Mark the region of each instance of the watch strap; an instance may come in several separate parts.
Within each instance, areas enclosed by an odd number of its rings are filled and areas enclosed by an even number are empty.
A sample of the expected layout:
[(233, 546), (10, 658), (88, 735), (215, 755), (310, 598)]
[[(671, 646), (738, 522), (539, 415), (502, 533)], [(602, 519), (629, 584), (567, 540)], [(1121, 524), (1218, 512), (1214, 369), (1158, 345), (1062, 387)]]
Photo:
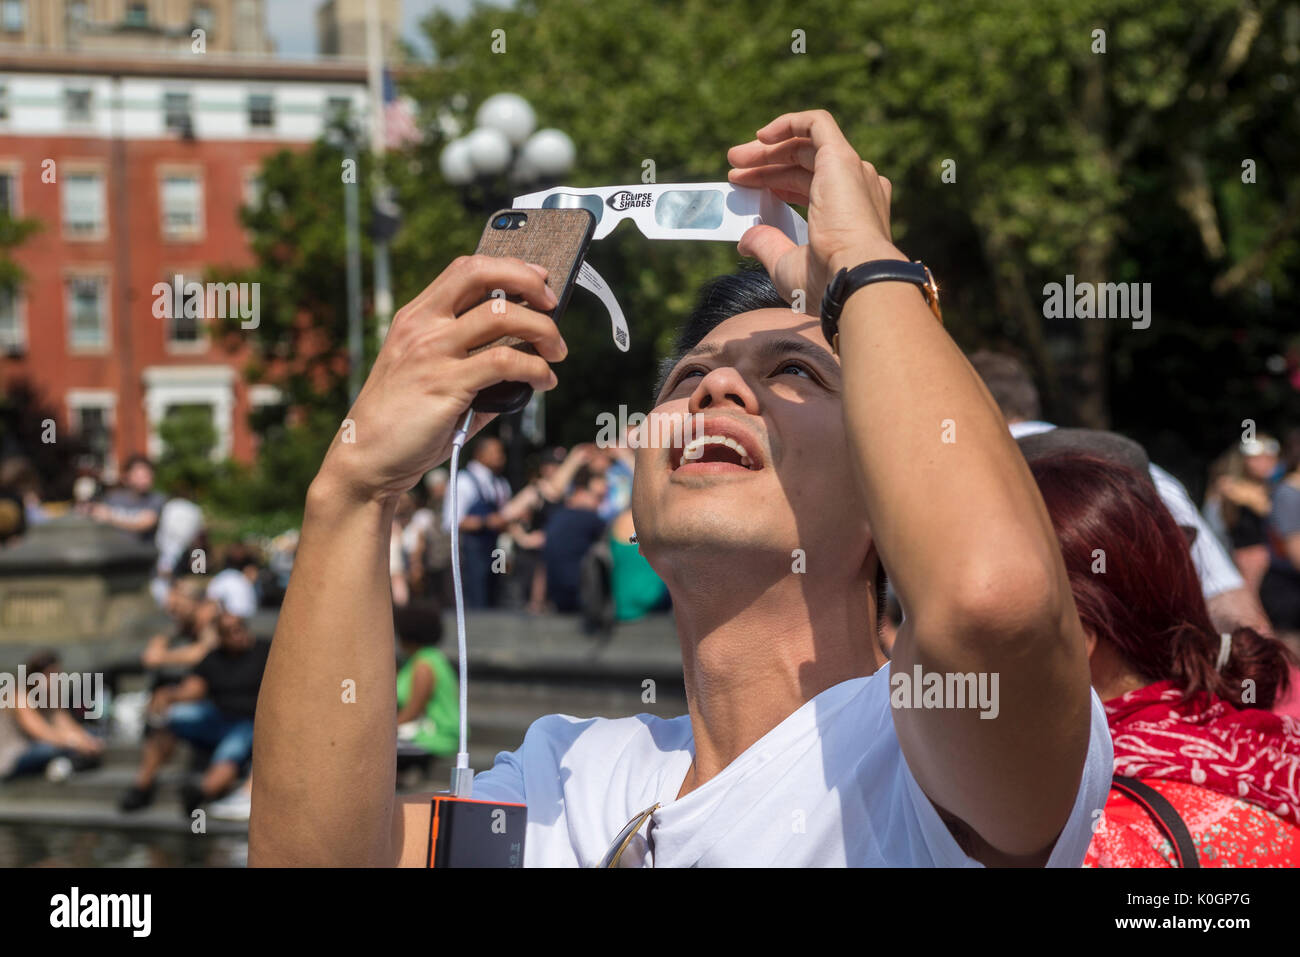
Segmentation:
[(877, 282), (888, 281), (902, 281), (918, 286), (938, 316), (936, 305), (931, 300), (932, 277), (926, 266), (918, 261), (913, 262), (886, 259), (865, 262), (851, 269), (845, 268), (840, 270), (828, 285), (821, 304), (821, 320), (823, 332), (828, 342), (834, 344), (843, 307), (849, 296), (864, 286)]

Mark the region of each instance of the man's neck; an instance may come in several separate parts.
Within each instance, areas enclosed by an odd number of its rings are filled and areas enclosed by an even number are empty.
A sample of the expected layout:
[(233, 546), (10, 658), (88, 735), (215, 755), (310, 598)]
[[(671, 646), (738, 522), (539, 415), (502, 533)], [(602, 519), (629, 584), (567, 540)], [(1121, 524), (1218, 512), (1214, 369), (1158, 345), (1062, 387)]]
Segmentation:
[(680, 796), (709, 780), (773, 728), (820, 692), (851, 678), (870, 675), (886, 662), (875, 635), (875, 602), (871, 582), (864, 573), (847, 580), (791, 573), (789, 557), (777, 556), (772, 569), (756, 570), (749, 555), (745, 561), (715, 560), (706, 568), (676, 569), (669, 576), (697, 759), (682, 786)]

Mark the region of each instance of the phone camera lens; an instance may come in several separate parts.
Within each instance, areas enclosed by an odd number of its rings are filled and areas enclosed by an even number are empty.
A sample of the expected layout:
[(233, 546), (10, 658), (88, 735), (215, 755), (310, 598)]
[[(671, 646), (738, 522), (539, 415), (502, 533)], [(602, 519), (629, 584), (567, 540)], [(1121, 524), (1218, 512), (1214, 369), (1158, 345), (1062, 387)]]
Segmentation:
[(505, 229), (511, 224), (511, 218), (507, 215), (502, 215), (497, 217), (493, 222), (493, 228), (498, 229)]

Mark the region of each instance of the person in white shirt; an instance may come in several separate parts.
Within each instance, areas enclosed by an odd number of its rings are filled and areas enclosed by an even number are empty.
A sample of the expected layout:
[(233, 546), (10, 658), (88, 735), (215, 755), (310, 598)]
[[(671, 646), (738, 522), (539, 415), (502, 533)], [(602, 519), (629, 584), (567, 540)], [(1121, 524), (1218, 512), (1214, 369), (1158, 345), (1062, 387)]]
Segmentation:
[[(454, 518), (460, 529), (461, 569), (465, 608), (485, 608), (494, 604), (496, 580), (493, 571), (493, 551), (500, 533), (508, 523), (502, 512), (512, 497), (508, 481), (500, 475), (506, 464), (505, 445), (496, 437), (483, 437), (473, 445), (469, 464), (457, 474), (457, 514)], [(452, 527), (451, 496), (446, 495), (443, 506), (443, 530), (450, 532)]]
[[(1165, 470), (1151, 462), (1149, 471), (1158, 493), (1179, 526), (1196, 530), (1190, 549), (1211, 618), (1216, 628), (1226, 632), (1242, 626), (1253, 628), (1263, 634), (1272, 634), (1273, 630), (1257, 594), (1251, 591), (1230, 557), (1180, 482)], [(1025, 368), (1013, 356), (982, 350), (971, 355), (970, 360), (1004, 415), (1012, 435), (1017, 439), (1057, 428), (1054, 424), (1040, 420), (1040, 399), (1037, 389)]]
[(255, 581), (259, 571), (256, 558), (251, 550), (237, 543), (228, 549), (225, 560), (226, 567), (212, 578), (207, 587), (205, 597), (209, 600), (218, 602), (224, 611), (246, 620), (255, 614), (259, 604)]
[[(526, 803), (525, 866), (595, 866), (612, 862), (615, 837), (631, 835), (619, 865), (1080, 865), (1108, 791), (1113, 757), (1104, 712), (1090, 685), (1085, 641), (1053, 530), (1032, 476), (988, 394), (917, 288), (892, 280), (863, 286), (846, 297), (834, 356), (815, 316), (830, 276), (866, 261), (906, 260), (889, 239), (889, 182), (858, 156), (828, 112), (784, 114), (729, 154), (732, 181), (808, 207), (810, 246), (796, 246), (774, 227), (753, 226), (738, 247), (764, 264), (776, 297), (742, 275), (708, 286), (657, 398), (655, 412), (692, 417), (693, 436), (637, 450), (632, 502), (639, 547), (672, 594), (690, 713), (675, 719), (544, 717), (475, 781), (473, 798)], [(394, 664), (385, 565), (393, 499), (447, 455), (454, 429), (477, 391), (502, 379), (550, 389), (564, 352), (540, 269), (512, 259), (458, 258), (395, 321), (350, 416), (370, 442), (333, 443), (309, 492), (297, 565), (282, 609), (259, 705), (249, 859), (252, 865), (423, 865), (429, 852), (430, 796), (394, 797)], [(907, 613), (888, 665), (873, 638), (884, 562)], [(473, 346), (506, 334), (531, 342), (539, 356), (496, 347), (470, 356)], [(494, 288), (525, 299), (500, 314), (482, 302)], [(356, 702), (339, 707), (337, 689), (346, 677), (355, 681)]]

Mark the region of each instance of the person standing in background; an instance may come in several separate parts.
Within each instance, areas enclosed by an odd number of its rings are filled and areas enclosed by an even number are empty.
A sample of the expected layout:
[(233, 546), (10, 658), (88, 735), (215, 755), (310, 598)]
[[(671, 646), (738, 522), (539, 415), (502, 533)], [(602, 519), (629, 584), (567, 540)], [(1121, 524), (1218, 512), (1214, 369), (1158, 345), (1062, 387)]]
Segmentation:
[(461, 574), (465, 607), (478, 609), (490, 607), (495, 603), (496, 588), (492, 568), (492, 555), (499, 533), (508, 523), (501, 513), (511, 497), (509, 484), (503, 476), (506, 463), (504, 443), (494, 437), (484, 437), (475, 444), (470, 462), (457, 475), (457, 515), (451, 515), (451, 498), (449, 493), (444, 504), (443, 527), (449, 533), (455, 520), (460, 530)]

